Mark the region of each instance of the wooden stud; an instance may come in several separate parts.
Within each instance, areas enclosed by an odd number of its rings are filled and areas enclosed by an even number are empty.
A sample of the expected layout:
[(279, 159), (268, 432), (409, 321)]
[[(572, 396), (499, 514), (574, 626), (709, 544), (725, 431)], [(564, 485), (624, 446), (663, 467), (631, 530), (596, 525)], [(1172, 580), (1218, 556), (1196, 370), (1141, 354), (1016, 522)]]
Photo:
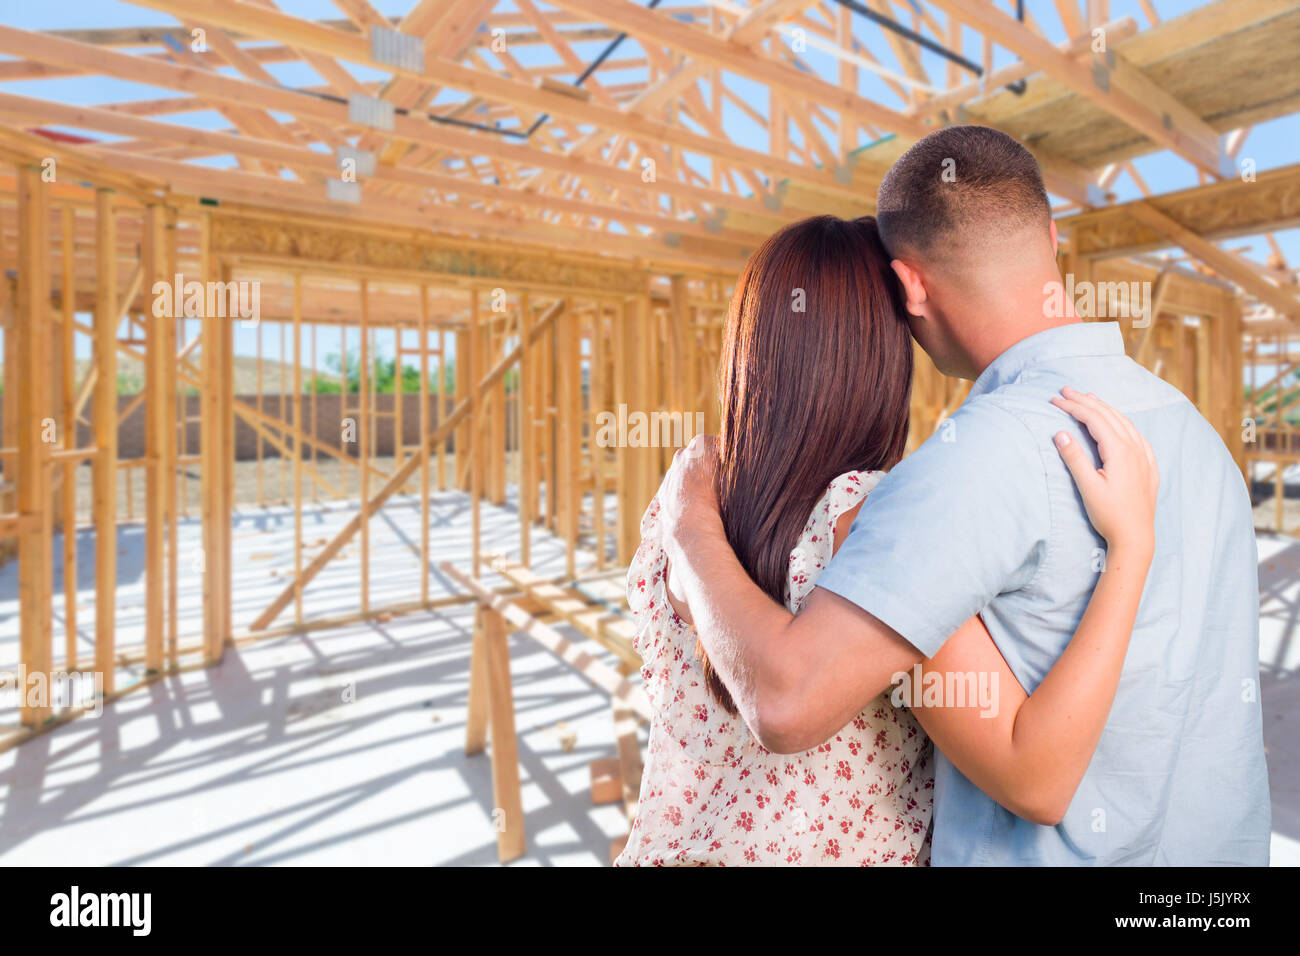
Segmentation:
[[(303, 624), (303, 590), (301, 581), (303, 537), (303, 491), (302, 484), (303, 462), (303, 442), (299, 436), (293, 443), (294, 539), (295, 623), (299, 625)], [(295, 272), (293, 278), (293, 396), (293, 426), (300, 436), (302, 431), (302, 384), (301, 377), (302, 359), (301, 352), (302, 288), (301, 273)]]
[[(150, 314), (146, 325), (145, 412), (146, 485), (145, 500), (145, 622), (146, 672), (159, 672), (163, 669), (166, 586), (166, 501), (164, 488), (168, 475), (166, 468), (167, 397), (165, 393), (166, 365), (170, 360), (166, 325), (171, 316), (157, 317)], [(146, 287), (151, 289), (156, 281), (164, 280), (165, 264), (164, 209), (157, 205), (149, 205), (145, 211), (145, 242), (143, 249)]]
[(118, 459), (117, 378), (117, 330), (120, 316), (118, 304), (116, 215), (112, 191), (101, 189), (95, 195), (95, 242), (96, 276), (94, 363), (98, 381), (94, 393), (94, 426), (97, 455), (92, 465), (94, 486), (93, 519), (95, 534), (95, 668), (101, 679), (104, 695), (115, 691), (115, 629), (117, 573), (117, 473)]
[(52, 647), (52, 535), (49, 484), (49, 441), (52, 410), (48, 386), (50, 305), (47, 252), (47, 194), (39, 166), (25, 165), (19, 169), (17, 202), (19, 279), (14, 342), (10, 343), (19, 356), (21, 371), (18, 381), (26, 386), (17, 388), (17, 513), (21, 523), (18, 539), (18, 568), (20, 659), (24, 672), (19, 720), (27, 727), (38, 727), (52, 716), (50, 686)]
[[(61, 370), (62, 396), (61, 412), (63, 448), (68, 452), (77, 447), (76, 341), (74, 209), (65, 205), (61, 211), (61, 280), (60, 297), (62, 308)], [(77, 514), (76, 501), (78, 461), (70, 460), (64, 464), (62, 495), (62, 520), (65, 640), (64, 667), (70, 671), (78, 665), (77, 627)]]
[(535, 502), (534, 488), (535, 476), (535, 463), (533, 459), (534, 429), (533, 421), (536, 414), (534, 402), (534, 352), (530, 341), (533, 318), (531, 300), (526, 291), (520, 297), (520, 344), (522, 348), (516, 391), (518, 398), (516, 419), (518, 427), (518, 475), (517, 498), (520, 529), (520, 548), (521, 562), (527, 567), (531, 567), (531, 535)]
[[(429, 598), (431, 513), (430, 508), (430, 452), (423, 448), (420, 454), (420, 506), (421, 524), (420, 547), (420, 602), (427, 602)], [(422, 444), (429, 431), (429, 366), (428, 323), (429, 317), (428, 288), (422, 285), (419, 290), (420, 299), (419, 344), (419, 430)]]
[[(369, 612), (369, 567), (370, 553), (369, 522), (371, 511), (369, 488), (369, 433), (371, 428), (370, 383), (370, 361), (368, 307), (368, 281), (363, 278), (360, 284), (360, 321), (358, 419), (358, 432), (360, 455), (360, 608), (362, 616)], [(295, 583), (301, 582), (301, 575), (295, 575)]]
[(479, 379), (479, 354), (482, 328), (479, 307), (479, 290), (474, 288), (470, 290), (469, 324), (466, 339), (468, 376), (466, 382), (469, 410), (467, 431), (470, 442), (468, 453), (469, 472), (468, 477), (471, 500), (471, 564), (473, 576), (478, 577), (480, 566), (481, 502), (483, 486), (483, 466), (481, 420), (485, 397), (475, 386)]

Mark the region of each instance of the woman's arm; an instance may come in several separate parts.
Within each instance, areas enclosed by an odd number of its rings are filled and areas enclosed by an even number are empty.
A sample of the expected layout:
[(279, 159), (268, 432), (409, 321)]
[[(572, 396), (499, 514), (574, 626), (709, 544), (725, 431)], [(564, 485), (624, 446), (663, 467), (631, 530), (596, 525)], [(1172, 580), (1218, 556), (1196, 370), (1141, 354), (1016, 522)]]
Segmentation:
[(889, 688), (892, 676), (922, 660), (923, 654), (889, 626), (861, 607), (824, 589), (815, 588), (796, 617), (766, 594), (747, 574), (728, 543), (717, 508), (715, 485), (716, 438), (696, 435), (685, 451), (679, 451), (658, 492), (669, 571), (668, 590), (675, 609), (694, 625), (713, 667), (727, 686), (747, 727), (764, 747), (779, 754), (800, 753), (818, 745), (851, 720), (868, 702)]
[(1131, 422), (1095, 397), (1066, 388), (1054, 402), (1086, 425), (1099, 446), (1102, 468), (1095, 470), (1087, 453), (1064, 432), (1057, 434), (1058, 448), (1079, 487), (1092, 524), (1108, 543), (1104, 568), (1081, 622), (1067, 648), (1032, 695), (1026, 695), (977, 616), (962, 626), (922, 670), (955, 675), (975, 674), (997, 691), (992, 714), (987, 702), (967, 701), (967, 706), (913, 707), (913, 713), (943, 753), (981, 790), (1020, 817), (1044, 825), (1055, 825), (1063, 818), (1098, 744), (1115, 695), (1154, 547), (1154, 516), (1158, 478), (1153, 452)]

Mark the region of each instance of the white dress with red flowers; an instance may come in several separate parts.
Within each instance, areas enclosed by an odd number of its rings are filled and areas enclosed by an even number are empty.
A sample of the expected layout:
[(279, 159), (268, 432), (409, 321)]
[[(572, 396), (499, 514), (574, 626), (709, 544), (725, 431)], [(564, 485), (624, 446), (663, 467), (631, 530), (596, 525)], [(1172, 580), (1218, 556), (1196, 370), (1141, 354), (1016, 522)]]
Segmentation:
[[(877, 698), (850, 723), (817, 748), (798, 755), (776, 755), (760, 745), (740, 718), (730, 716), (708, 693), (700, 663), (695, 656), (696, 632), (676, 615), (666, 597), (666, 557), (661, 544), (658, 498), (651, 502), (641, 521), (642, 540), (628, 573), (628, 596), (636, 626), (635, 646), (643, 660), (642, 677), (654, 714), (636, 821), (616, 865), (928, 865), (933, 783), (932, 750), (928, 739), (908, 710), (894, 707), (886, 693)], [(832, 555), (834, 527), (840, 516), (857, 505), (883, 475), (879, 472), (849, 472), (834, 479), (814, 509), (790, 558), (787, 608), (796, 613)]]

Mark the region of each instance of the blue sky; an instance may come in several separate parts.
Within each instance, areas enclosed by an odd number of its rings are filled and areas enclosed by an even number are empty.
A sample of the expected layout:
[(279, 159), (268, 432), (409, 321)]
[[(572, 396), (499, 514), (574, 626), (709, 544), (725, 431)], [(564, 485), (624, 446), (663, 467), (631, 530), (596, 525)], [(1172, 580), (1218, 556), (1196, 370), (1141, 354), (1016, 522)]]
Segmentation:
[[(14, 0), (0, 0), (0, 23), (34, 30), (147, 25), (178, 22), (172, 16), (119, 0), (54, 0), (44, 3)], [(97, 77), (58, 79), (0, 84), (0, 90), (80, 105), (148, 99), (172, 94), (139, 84)], [(1247, 140), (1241, 157), (1253, 159), (1260, 171), (1296, 162), (1300, 155), (1300, 117), (1292, 116), (1257, 126)], [(1134, 165), (1154, 192), (1161, 193), (1196, 185), (1198, 177), (1189, 163), (1165, 153), (1138, 158)], [(721, 121), (733, 141), (758, 150), (767, 150), (767, 134), (734, 105), (725, 102)], [(893, 67), (897, 62), (879, 27), (855, 17), (857, 39), (886, 65)], [(311, 19), (341, 17), (339, 10), (330, 0), (276, 0), (283, 11)], [(1051, 0), (1027, 0), (1026, 9), (1054, 42), (1066, 38)], [(269, 64), (267, 68), (283, 83), (290, 86), (316, 85), (322, 81), (310, 68), (300, 64)], [(868, 71), (860, 70), (860, 93), (894, 108), (903, 106), (889, 86)], [(765, 114), (767, 93), (761, 85), (737, 76), (728, 76), (726, 85)], [(838, 64), (830, 55), (811, 48), (803, 55), (810, 68), (827, 79), (837, 80)], [(214, 111), (166, 116), (167, 121), (185, 123), (204, 128), (221, 128), (228, 123)], [(527, 47), (510, 51), (526, 66), (560, 63), (559, 58), (545, 47)], [(1111, 0), (1111, 19), (1132, 16), (1143, 29), (1149, 24), (1136, 0)], [(1198, 0), (1153, 0), (1164, 21), (1204, 4)], [(1276, 234), (1289, 263), (1300, 261), (1300, 229)], [(946, 62), (937, 53), (921, 51), (923, 66), (942, 84)], [(415, 0), (370, 0), (380, 12), (401, 16)], [(614, 84), (644, 80), (644, 71), (601, 72), (601, 81)], [(1126, 174), (1112, 187), (1121, 202), (1141, 196), (1138, 188)], [(1260, 261), (1268, 254), (1263, 238), (1230, 243)], [(607, 41), (574, 43), (574, 51), (585, 63), (596, 57)], [(977, 62), (982, 58), (979, 38), (968, 29), (962, 54)], [(355, 64), (345, 65), (360, 80), (382, 79), (385, 75)], [(246, 354), (254, 348), (251, 331), (237, 337), (236, 350)], [(627, 40), (615, 58), (640, 56), (635, 39)], [(700, 5), (701, 0), (664, 0), (659, 9)], [(995, 47), (994, 68), (1015, 61), (1011, 55)], [(278, 354), (277, 334), (267, 336), (266, 355)], [(446, 91), (436, 102), (444, 104), (456, 101), (461, 94)], [(219, 167), (234, 163), (227, 156), (210, 161)], [(690, 160), (707, 175), (707, 159)], [(496, 12), (513, 11), (513, 6), (503, 0)], [(823, 128), (826, 138), (834, 144), (834, 131)]]

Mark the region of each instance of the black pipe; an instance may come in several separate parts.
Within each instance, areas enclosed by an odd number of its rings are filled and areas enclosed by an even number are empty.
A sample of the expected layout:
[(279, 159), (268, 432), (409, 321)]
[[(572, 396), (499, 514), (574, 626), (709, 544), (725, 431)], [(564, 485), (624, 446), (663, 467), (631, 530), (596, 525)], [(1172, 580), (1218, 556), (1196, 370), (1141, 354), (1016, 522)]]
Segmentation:
[[(579, 88), (629, 36), (626, 32), (620, 32), (585, 69), (572, 85)], [(541, 114), (524, 135), (525, 139), (529, 138), (541, 126), (550, 119), (549, 114)], [(646, 8), (648, 10), (656, 8), (662, 0), (650, 0)]]
[(962, 66), (977, 76), (983, 75), (982, 67), (961, 55), (888, 17), (871, 10), (853, 0), (834, 0), (840, 5), (905, 38)]
[[(965, 68), (981, 78), (985, 74), (982, 67), (963, 56), (886, 16), (869, 9), (852, 0), (834, 0), (838, 4), (903, 37)], [(1028, 83), (1023, 79), (1006, 85), (1016, 95), (1023, 95)], [(1017, 18), (1020, 23), (1024, 23), (1024, 0), (1017, 0)]]
[[(1027, 87), (1027, 81), (1022, 79), (1009, 84), (1005, 87), (1017, 95), (1023, 95)], [(1022, 25), (1024, 22), (1024, 0), (1017, 0), (1017, 19)]]

